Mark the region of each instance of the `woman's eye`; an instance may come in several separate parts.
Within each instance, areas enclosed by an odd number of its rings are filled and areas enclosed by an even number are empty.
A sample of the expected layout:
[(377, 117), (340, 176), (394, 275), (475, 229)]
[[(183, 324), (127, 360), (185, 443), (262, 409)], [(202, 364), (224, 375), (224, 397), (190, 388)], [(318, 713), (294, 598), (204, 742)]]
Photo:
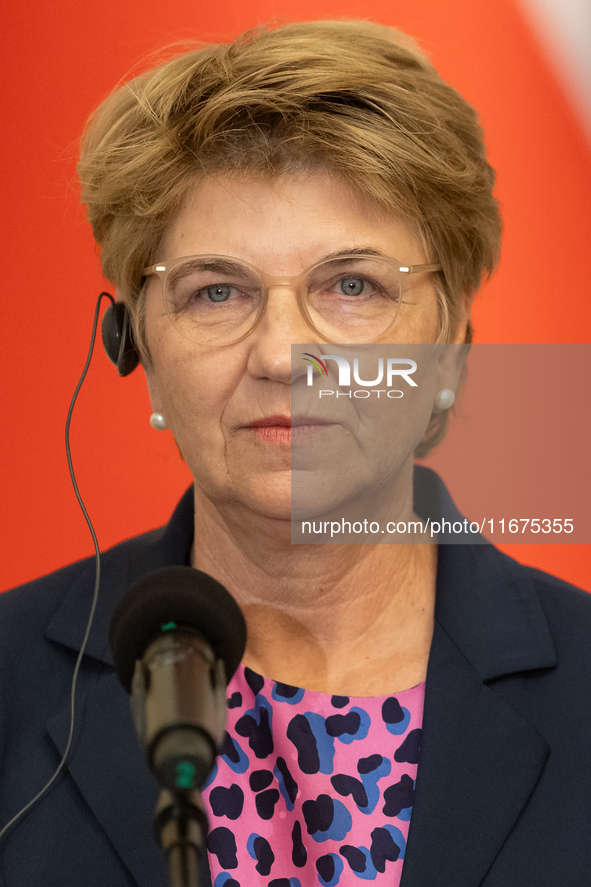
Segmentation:
[(224, 302), (228, 300), (232, 293), (232, 289), (231, 285), (219, 284), (207, 286), (200, 291), (210, 302)]
[(365, 281), (361, 278), (347, 277), (341, 279), (339, 283), (342, 293), (348, 296), (359, 296), (365, 291)]

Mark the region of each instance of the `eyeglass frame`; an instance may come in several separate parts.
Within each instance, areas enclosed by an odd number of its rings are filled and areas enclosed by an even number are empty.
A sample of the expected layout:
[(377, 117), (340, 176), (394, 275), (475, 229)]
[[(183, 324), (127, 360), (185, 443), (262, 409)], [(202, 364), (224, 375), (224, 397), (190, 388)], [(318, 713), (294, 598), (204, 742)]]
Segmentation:
[[(288, 286), (296, 291), (298, 307), (303, 318), (310, 328), (325, 340), (322, 333), (313, 323), (301, 294), (301, 283), (308, 274), (323, 265), (340, 260), (361, 259), (380, 260), (394, 264), (394, 269), (400, 274), (409, 275), (417, 273), (442, 271), (441, 263), (429, 263), (405, 265), (394, 258), (378, 252), (350, 252), (332, 254), (313, 264), (298, 275), (284, 276), (269, 276), (247, 261), (236, 257), (217, 254), (189, 255), (155, 263), (142, 269), (142, 277), (158, 276), (162, 284), (162, 296), (167, 314), (173, 326), (177, 329), (169, 314), (165, 297), (166, 279), (173, 268), (180, 264), (193, 259), (219, 259), (238, 263), (252, 270), (259, 278), (263, 286), (262, 299), (252, 326), (242, 335), (233, 341), (221, 343), (219, 347), (236, 344), (242, 341), (252, 333), (261, 321), (266, 311), (269, 289), (273, 286)], [(393, 319), (380, 335), (384, 334), (396, 320), (398, 311)], [(195, 341), (186, 335), (190, 341)]]

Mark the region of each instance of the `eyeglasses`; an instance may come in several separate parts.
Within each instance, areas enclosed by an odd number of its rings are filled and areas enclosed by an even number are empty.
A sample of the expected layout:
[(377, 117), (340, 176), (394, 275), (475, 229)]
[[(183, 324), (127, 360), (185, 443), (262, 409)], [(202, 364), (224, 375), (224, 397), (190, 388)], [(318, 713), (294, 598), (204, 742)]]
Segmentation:
[(409, 284), (409, 274), (442, 270), (440, 264), (404, 265), (395, 259), (378, 254), (351, 251), (318, 262), (299, 275), (278, 277), (269, 276), (247, 262), (232, 257), (216, 255), (188, 256), (149, 266), (142, 271), (144, 276), (157, 275), (161, 281), (165, 309), (174, 327), (185, 337), (199, 344), (226, 345), (238, 342), (251, 334), (264, 316), (270, 287), (288, 287), (296, 291), (299, 309), (310, 328), (326, 342), (352, 344), (374, 341), (392, 327)]

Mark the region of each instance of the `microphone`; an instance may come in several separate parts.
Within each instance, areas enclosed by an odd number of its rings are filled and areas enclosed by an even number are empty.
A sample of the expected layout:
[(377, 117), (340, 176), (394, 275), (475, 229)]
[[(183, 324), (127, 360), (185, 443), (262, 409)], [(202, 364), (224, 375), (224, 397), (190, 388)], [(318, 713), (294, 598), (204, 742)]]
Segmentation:
[(246, 624), (238, 604), (223, 586), (207, 574), (186, 566), (175, 566), (160, 569), (146, 575), (133, 586), (115, 608), (110, 625), (109, 640), (118, 676), (127, 692), (131, 694), (131, 707), (136, 730), (147, 755), (147, 762), (163, 789), (157, 810), (155, 824), (159, 840), (169, 855), (172, 884), (197, 883), (195, 854), (200, 855), (207, 824), (199, 793), (214, 766), (216, 753), (224, 735), (226, 719), (226, 686), (242, 659), (246, 643)]
[(162, 786), (172, 791), (181, 788), (202, 788), (214, 765), (217, 748), (223, 739), (226, 716), (225, 687), (241, 661), (246, 643), (246, 625), (239, 606), (223, 586), (205, 573), (185, 566), (175, 566), (161, 569), (146, 575), (131, 588), (115, 609), (111, 621), (109, 638), (117, 673), (124, 687), (132, 696), (132, 709), (137, 732), (146, 751), (148, 763)]

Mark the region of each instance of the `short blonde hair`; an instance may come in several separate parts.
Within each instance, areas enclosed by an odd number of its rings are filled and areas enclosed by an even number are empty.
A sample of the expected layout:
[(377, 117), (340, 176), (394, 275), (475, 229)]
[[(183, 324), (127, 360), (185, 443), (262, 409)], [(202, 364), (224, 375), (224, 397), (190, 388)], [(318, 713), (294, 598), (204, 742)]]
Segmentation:
[(501, 226), (497, 202), (493, 196), (494, 172), (488, 163), (477, 113), (437, 72), (413, 41), (398, 30), (364, 21), (321, 21), (255, 29), (226, 44), (205, 45), (184, 53), (135, 78), (111, 94), (93, 114), (86, 129), (79, 166), (82, 195), (101, 252), (104, 275), (119, 287), (134, 319), (139, 348), (147, 358), (141, 321), (142, 269), (157, 260), (156, 252), (166, 229), (195, 183), (205, 175), (271, 177), (321, 168), (332, 171), (380, 207), (406, 221), (425, 248), (428, 261), (442, 264), (437, 284), (441, 341), (450, 338), (462, 315), (466, 292), (476, 292), (484, 274), (491, 274), (498, 260)]

